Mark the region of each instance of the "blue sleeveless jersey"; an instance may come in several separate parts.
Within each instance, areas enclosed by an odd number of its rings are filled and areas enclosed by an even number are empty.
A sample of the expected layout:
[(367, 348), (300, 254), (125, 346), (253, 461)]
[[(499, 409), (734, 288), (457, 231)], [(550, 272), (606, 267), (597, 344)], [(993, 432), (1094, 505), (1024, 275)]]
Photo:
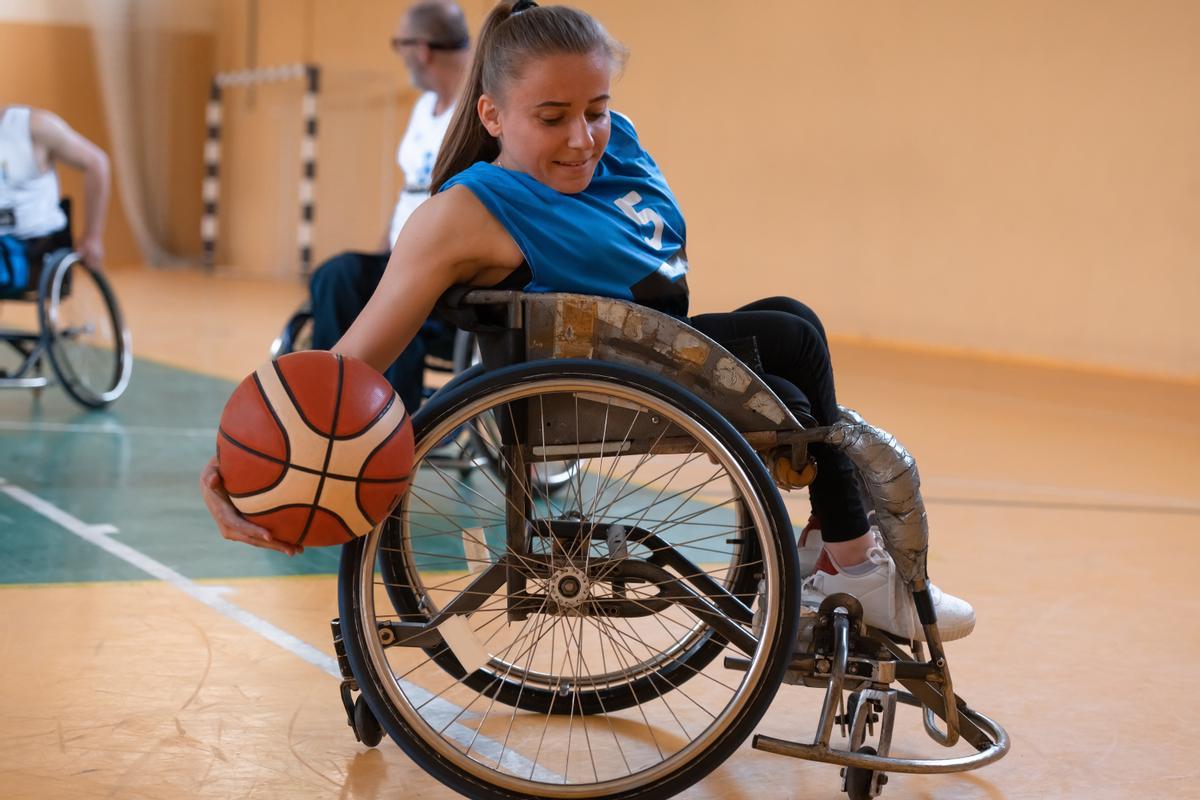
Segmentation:
[(686, 281), (685, 222), (677, 202), (655, 162), (640, 145), (633, 124), (621, 114), (611, 113), (611, 138), (588, 187), (578, 194), (562, 194), (526, 174), (479, 161), (446, 181), (441, 191), (460, 184), (469, 188), (514, 239), (524, 255), (532, 276), (525, 292), (574, 292), (631, 300), (684, 319), (687, 313), (688, 293)]

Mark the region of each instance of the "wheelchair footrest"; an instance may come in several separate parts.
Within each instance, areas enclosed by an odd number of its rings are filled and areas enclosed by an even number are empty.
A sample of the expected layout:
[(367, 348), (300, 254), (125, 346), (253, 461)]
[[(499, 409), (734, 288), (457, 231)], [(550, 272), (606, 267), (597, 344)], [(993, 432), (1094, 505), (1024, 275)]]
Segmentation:
[[(817, 613), (803, 620), (800, 644), (804, 649), (793, 656), (785, 681), (826, 689), (814, 742), (807, 744), (756, 734), (751, 745), (757, 749), (809, 760), (843, 765), (846, 787), (853, 781), (859, 796), (875, 797), (884, 786), (883, 772), (944, 773), (971, 770), (1000, 759), (1009, 749), (1008, 735), (997, 723), (970, 709), (951, 689), (942, 658), (926, 664), (915, 647), (912, 657), (886, 634), (861, 624), (861, 608), (853, 599), (834, 595), (826, 599)], [(900, 758), (889, 756), (896, 708), (899, 702), (924, 709), (928, 731), (931, 716), (949, 717), (950, 735), (930, 736), (948, 747), (961, 737), (978, 751), (972, 755), (943, 758)], [(835, 725), (850, 736), (845, 750), (829, 744)], [(731, 656), (724, 661), (727, 668), (746, 669), (745, 661)], [(867, 744), (868, 731), (873, 736), (877, 725), (879, 732), (876, 744)], [(909, 691), (891, 688), (897, 682)], [(842, 693), (850, 691), (848, 704)]]
[(992, 741), (991, 745), (971, 755), (945, 758), (901, 758), (840, 749), (826, 745), (800, 743), (757, 733), (752, 740), (752, 747), (763, 751), (807, 760), (877, 771), (916, 774), (937, 774), (969, 771), (997, 761), (1008, 752), (1010, 745), (1008, 735), (999, 724), (978, 712), (967, 710), (963, 715), (988, 733)]
[(49, 378), (44, 376), (36, 377), (25, 377), (9, 376), (0, 371), (0, 389), (37, 389), (46, 387), (50, 383)]

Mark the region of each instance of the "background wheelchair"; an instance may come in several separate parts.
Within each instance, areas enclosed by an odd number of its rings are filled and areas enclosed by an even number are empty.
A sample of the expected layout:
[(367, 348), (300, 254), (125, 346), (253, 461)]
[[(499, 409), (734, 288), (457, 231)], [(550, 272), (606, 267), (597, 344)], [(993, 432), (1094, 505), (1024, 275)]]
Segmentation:
[[(464, 330), (444, 331), (423, 331), (430, 341), (429, 351), (425, 363), (426, 368), (433, 371), (452, 374), (462, 372), (479, 359), (473, 334)], [(289, 318), (277, 338), (271, 343), (270, 352), (272, 358), (288, 353), (312, 348), (313, 314), (309, 303), (305, 302)], [(431, 396), (436, 387), (426, 387), (426, 397)]]
[[(623, 798), (672, 796), (704, 777), (750, 736), (784, 681), (825, 690), (813, 743), (755, 736), (755, 748), (843, 766), (843, 790), (856, 799), (876, 796), (891, 772), (959, 772), (998, 760), (1010, 747), (1004, 730), (956, 696), (928, 594), (925, 517), (913, 460), (894, 439), (847, 410), (837, 425), (804, 428), (762, 379), (725, 349), (673, 318), (630, 303), (594, 297), (477, 290), (458, 295), (448, 308), (459, 325), (476, 333), (483, 359), (433, 396), (414, 418), (418, 473), (394, 515), (368, 536), (344, 547), (339, 574), (339, 618), (332, 624), (349, 724), (363, 743), (377, 745), (384, 729), (422, 768), (466, 796), (493, 798)], [(802, 466), (814, 441), (841, 447), (856, 465), (877, 522), (916, 601), (927, 644), (904, 641), (864, 625), (855, 599), (835, 594), (818, 609), (802, 607), (793, 527), (762, 457), (785, 453)], [(941, 758), (899, 758), (890, 753), (898, 703), (918, 707), (930, 738), (948, 748), (963, 740), (972, 752)], [(497, 454), (499, 469), (456, 474), (428, 458), (448, 434), (473, 428)], [(538, 489), (530, 465), (563, 459), (578, 464), (566, 487), (555, 494)], [(844, 746), (831, 740), (835, 725), (848, 735)]]
[[(6, 294), (0, 291), (0, 301), (35, 304), (36, 323), (24, 329), (1, 328), (0, 338), (17, 353), (18, 363), (13, 369), (0, 369), (0, 389), (15, 388), (32, 389), (37, 396), (51, 381), (45, 373), (44, 362), (48, 359), (54, 375), (69, 395), (85, 407), (100, 408), (116, 400), (124, 391), (130, 380), (133, 363), (130, 333), (126, 326), (112, 288), (104, 275), (88, 266), (73, 249), (69, 225), (28, 255), (32, 280), (28, 289)], [(69, 213), (69, 203), (64, 200), (63, 207)]]

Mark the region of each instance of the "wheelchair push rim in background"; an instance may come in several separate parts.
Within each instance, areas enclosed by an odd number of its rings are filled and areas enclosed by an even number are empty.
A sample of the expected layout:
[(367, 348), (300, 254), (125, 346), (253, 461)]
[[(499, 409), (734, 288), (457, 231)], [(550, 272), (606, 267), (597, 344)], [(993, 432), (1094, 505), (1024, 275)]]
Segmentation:
[[(485, 416), (471, 421), (466, 427), (467, 436), (466, 450), (473, 455), (472, 462), (475, 467), (489, 469), (496, 475), (504, 470), (503, 458), (495, 444), (498, 440), (499, 433), (494, 423), (494, 418)], [(579, 477), (581, 465), (577, 459), (557, 460), (547, 460), (531, 463), (531, 491), (558, 492)]]
[(86, 264), (77, 253), (70, 253), (44, 274), (39, 300), (42, 333), (51, 364), (63, 387), (74, 399), (86, 406), (97, 408), (113, 402), (124, 392), (130, 380), (133, 363), (130, 333), (126, 327), (114, 294), (106, 278)]
[[(795, 564), (786, 515), (762, 464), (737, 433), (692, 394), (625, 368), (590, 365), (575, 375), (552, 363), (540, 372), (536, 364), (510, 369), (512, 380), (490, 375), (483, 390), (461, 390), (439, 404), (449, 410), (418, 430), (417, 461), (454, 429), (499, 409), (571, 397), (606, 403), (606, 433), (609, 409), (622, 408), (626, 419), (648, 421), (692, 440), (692, 451), (665, 456), (614, 456), (577, 454), (581, 464), (571, 485), (556, 494), (530, 483), (529, 510), (546, 518), (569, 519), (571, 505), (594, 526), (562, 563), (567, 570), (577, 568), (593, 599), (618, 595), (616, 584), (605, 584), (603, 569), (587, 572), (588, 559), (653, 561), (669, 549), (718, 563), (682, 579), (738, 585), (712, 597), (741, 596), (747, 609), (757, 602), (763, 625), (762, 638), (749, 637), (749, 670), (726, 672), (715, 657), (727, 644), (700, 616), (667, 602), (663, 611), (628, 617), (569, 608), (547, 580), (528, 590), (543, 598), (539, 609), (516, 621), (505, 621), (503, 586), (477, 609), (475, 640), (484, 653), (480, 668), (468, 675), (442, 650), (401, 648), (395, 665), (379, 633), (381, 620), (435, 616), (447, 586), (458, 582), (466, 593), (472, 573), (445, 580), (444, 561), (428, 561), (428, 576), (415, 565), (403, 570), (404, 593), (382, 586), (391, 558), (412, 566), (430, 554), (421, 548), (418, 506), (452, 502), (469, 508), (484, 493), (500, 491), (496, 479), (477, 469), (468, 480), (435, 467), (416, 480), (398, 512), (399, 552), (390, 548), (380, 527), (363, 544), (355, 580), (355, 626), (362, 635), (364, 665), (372, 678), (364, 692), (401, 745), (440, 780), (458, 774), (495, 797), (634, 797), (667, 781), (680, 791), (717, 766), (748, 735), (777, 690), (795, 633)], [(497, 561), (505, 548), (490, 541), (481, 533), (464, 534), (460, 561)], [(632, 529), (663, 538), (621, 543), (623, 556), (613, 556), (612, 523), (594, 514), (605, 506)], [(458, 509), (446, 532), (465, 527), (461, 518), (481, 511)], [(683, 684), (688, 680), (706, 688), (700, 701)], [(734, 523), (703, 521), (715, 509)], [(641, 606), (657, 597), (631, 587)], [(406, 591), (417, 604), (394, 607)], [(608, 542), (590, 533), (607, 524)], [(556, 551), (546, 535), (546, 558)], [(622, 430), (612, 430), (612, 441), (621, 442)], [(694, 502), (703, 493), (712, 506)], [(548, 643), (549, 660), (537, 654)], [(591, 641), (600, 648), (583, 655)], [(738, 624), (751, 627), (747, 613)]]
[[(535, 466), (532, 478), (541, 488), (553, 492), (557, 491), (575, 478), (579, 468), (578, 462), (569, 459), (562, 461), (550, 461)], [(466, 330), (458, 330), (455, 335), (452, 361), (454, 373), (461, 374), (472, 368), (483, 365), (476, 335)], [(467, 428), (470, 437), (464, 449), (471, 453), (475, 466), (498, 469), (500, 460), (498, 453), (487, 445), (490, 431), (477, 429), (479, 425), (472, 425)]]
[(305, 308), (296, 312), (289, 318), (280, 334), (272, 343), (270, 350), (270, 357), (275, 358), (291, 353), (312, 348), (313, 314)]

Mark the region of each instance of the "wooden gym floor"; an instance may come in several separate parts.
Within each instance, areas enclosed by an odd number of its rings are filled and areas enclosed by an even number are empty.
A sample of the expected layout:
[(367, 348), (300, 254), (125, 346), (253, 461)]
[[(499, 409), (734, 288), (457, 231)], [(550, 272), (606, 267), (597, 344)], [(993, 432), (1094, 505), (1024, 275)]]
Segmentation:
[[(389, 741), (371, 751), (354, 742), (338, 697), (328, 622), (335, 614), (335, 550), (313, 551), (293, 560), (220, 541), (197, 496), (197, 475), (213, 447), (215, 422), (234, 381), (264, 360), (269, 341), (303, 294), (299, 285), (244, 282), (179, 273), (125, 271), (112, 274), (130, 321), (139, 358), (128, 394), (106, 412), (84, 413), (55, 388), (35, 403), (27, 392), (0, 392), (0, 784), (5, 798), (451, 798)], [(919, 459), (931, 525), (930, 574), (942, 587), (971, 599), (980, 619), (974, 635), (947, 648), (961, 695), (1006, 726), (1014, 741), (1010, 755), (994, 766), (960, 776), (893, 776), (884, 798), (1200, 797), (1200, 760), (1195, 756), (1200, 707), (1192, 696), (1200, 637), (1200, 386), (915, 352), (835, 341), (840, 399), (896, 434)], [(842, 797), (836, 768), (759, 753), (746, 745), (685, 797), (763, 800)], [(815, 691), (784, 686), (759, 730), (776, 736), (809, 737), (815, 724)], [(897, 746), (931, 754), (916, 717), (901, 718)], [(804, 496), (787, 498), (799, 526), (806, 517)]]

